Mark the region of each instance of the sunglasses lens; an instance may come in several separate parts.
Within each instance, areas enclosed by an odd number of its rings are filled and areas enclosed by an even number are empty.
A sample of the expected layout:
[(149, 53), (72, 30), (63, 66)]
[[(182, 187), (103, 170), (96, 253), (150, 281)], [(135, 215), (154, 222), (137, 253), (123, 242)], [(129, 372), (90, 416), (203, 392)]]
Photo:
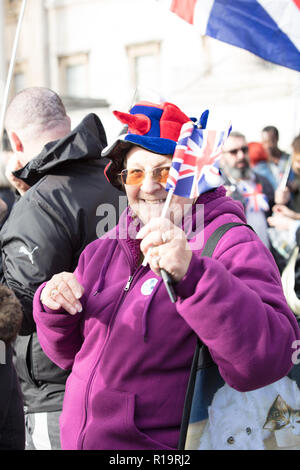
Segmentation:
[(245, 146), (235, 149), (230, 150), (229, 153), (231, 153), (231, 154), (236, 156), (240, 150), (241, 151), (244, 153), (244, 154), (248, 152), (248, 146)]
[[(140, 185), (143, 181), (145, 177), (145, 172), (140, 169), (125, 169), (120, 172), (122, 183), (128, 185)], [(153, 170), (153, 178), (156, 182), (161, 183), (166, 183), (168, 178), (170, 168), (166, 167), (158, 168)]]
[(161, 167), (163, 168), (156, 168), (153, 172), (153, 176), (156, 182), (161, 183), (163, 184), (167, 182), (168, 177), (170, 169), (171, 168), (165, 167)]
[(127, 185), (137, 185), (141, 183), (143, 181), (144, 177), (144, 173), (142, 170), (136, 169), (132, 169), (128, 170), (124, 170), (121, 172), (122, 182)]

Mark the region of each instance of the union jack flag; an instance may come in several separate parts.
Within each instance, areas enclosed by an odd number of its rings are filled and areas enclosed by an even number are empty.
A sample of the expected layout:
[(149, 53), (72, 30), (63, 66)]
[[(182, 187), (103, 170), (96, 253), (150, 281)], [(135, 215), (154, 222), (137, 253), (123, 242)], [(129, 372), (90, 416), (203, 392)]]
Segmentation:
[(231, 125), (227, 131), (218, 131), (198, 128), (194, 122), (190, 121), (183, 125), (175, 151), (166, 187), (167, 191), (172, 190), (174, 194), (184, 197), (192, 199), (197, 197), (201, 194), (223, 184), (223, 179), (219, 170), (219, 160), (222, 153), (222, 148), (231, 131)]
[(269, 206), (268, 201), (266, 195), (262, 191), (262, 185), (254, 183), (252, 184), (248, 184), (244, 181), (241, 185), (241, 189), (244, 197), (246, 201), (246, 208), (253, 212), (257, 212), (261, 210), (266, 212), (269, 211)]

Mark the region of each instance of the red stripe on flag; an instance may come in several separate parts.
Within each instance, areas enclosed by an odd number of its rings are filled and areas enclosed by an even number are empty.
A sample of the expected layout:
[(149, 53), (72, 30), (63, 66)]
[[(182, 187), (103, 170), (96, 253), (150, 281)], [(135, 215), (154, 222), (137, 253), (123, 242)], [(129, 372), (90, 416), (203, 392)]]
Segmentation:
[[(170, 8), (170, 10), (186, 21), (191, 24), (193, 24), (195, 6), (197, 2), (197, 0), (172, 0), (172, 4)], [(293, 0), (296, 1), (300, 1), (298, 0)]]
[(189, 174), (193, 175), (193, 171), (191, 169), (187, 169), (187, 170), (180, 171), (180, 176), (189, 175)]
[(172, 182), (176, 187), (177, 182), (177, 178), (176, 180), (174, 176), (173, 178), (173, 175), (169, 174), (168, 179), (172, 181)]
[(187, 153), (184, 155), (183, 162), (184, 164), (192, 166), (196, 166), (197, 162), (197, 157), (193, 155)]
[(300, 9), (300, 0), (293, 0), (293, 1), (298, 8)]

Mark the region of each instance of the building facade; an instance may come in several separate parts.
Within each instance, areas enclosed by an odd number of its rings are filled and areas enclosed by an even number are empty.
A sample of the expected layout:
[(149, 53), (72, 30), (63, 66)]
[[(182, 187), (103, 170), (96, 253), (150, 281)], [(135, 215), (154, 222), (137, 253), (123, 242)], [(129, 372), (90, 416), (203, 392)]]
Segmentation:
[[(18, 50), (11, 91), (12, 95), (27, 86), (46, 86), (52, 88), (62, 96), (75, 126), (88, 111), (96, 112), (101, 118), (106, 128), (109, 140), (114, 138), (121, 128), (111, 114), (112, 109), (127, 110), (135, 99), (166, 100), (178, 104), (189, 115), (198, 117), (204, 109), (211, 109), (211, 126), (225, 125), (231, 120), (234, 129), (245, 133), (249, 140), (260, 140), (260, 130), (267, 125), (276, 125), (280, 132), (280, 144), (287, 150), (292, 139), (300, 130), (300, 84), (299, 73), (264, 61), (248, 52), (200, 35), (196, 28), (186, 23), (168, 10), (168, 0), (28, 0)], [(19, 13), (22, 0), (1, 0), (5, 27), (0, 42), (0, 80), (4, 77), (3, 68), (7, 70)]]

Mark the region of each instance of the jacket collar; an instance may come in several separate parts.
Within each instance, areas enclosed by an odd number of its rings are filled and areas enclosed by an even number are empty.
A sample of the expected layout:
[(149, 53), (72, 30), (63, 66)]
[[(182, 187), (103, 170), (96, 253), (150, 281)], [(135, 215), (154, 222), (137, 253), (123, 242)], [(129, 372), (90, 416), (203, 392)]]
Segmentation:
[(105, 132), (102, 124), (98, 116), (94, 114), (89, 114), (83, 120), (74, 130), (65, 137), (57, 141), (46, 144), (40, 154), (29, 162), (26, 166), (14, 173), (15, 176), (32, 186), (44, 176), (71, 162), (84, 161), (100, 159), (102, 149), (107, 145)]

